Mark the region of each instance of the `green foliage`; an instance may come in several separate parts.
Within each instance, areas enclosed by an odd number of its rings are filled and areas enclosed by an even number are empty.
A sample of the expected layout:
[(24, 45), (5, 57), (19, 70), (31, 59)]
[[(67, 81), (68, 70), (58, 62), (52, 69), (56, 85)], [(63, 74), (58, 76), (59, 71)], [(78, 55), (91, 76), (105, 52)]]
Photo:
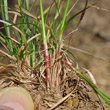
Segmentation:
[(70, 0), (67, 0), (66, 7), (65, 8), (64, 15), (62, 21), (62, 23), (60, 29), (59, 42), (61, 42), (64, 30), (64, 28), (63, 30), (65, 22), (67, 15), (66, 17), (67, 14), (70, 2)]
[[(9, 21), (8, 11), (8, 7), (7, 0), (0, 0), (1, 8), (2, 13), (2, 17), (5, 21)], [(13, 52), (13, 49), (12, 42), (9, 38), (8, 40), (6, 40), (6, 42), (8, 45), (11, 52)], [(8, 37), (10, 38), (11, 37), (10, 32), (10, 28), (9, 27), (5, 27), (5, 30)], [(5, 26), (7, 26), (6, 23)]]

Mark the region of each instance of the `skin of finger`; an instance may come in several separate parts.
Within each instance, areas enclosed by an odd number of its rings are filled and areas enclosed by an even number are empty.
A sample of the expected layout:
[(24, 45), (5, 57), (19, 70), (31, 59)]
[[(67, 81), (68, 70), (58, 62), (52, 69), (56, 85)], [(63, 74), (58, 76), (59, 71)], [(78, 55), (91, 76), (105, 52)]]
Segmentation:
[(27, 91), (21, 87), (8, 87), (10, 88), (6, 88), (0, 91), (0, 104), (7, 106), (6, 105), (10, 103), (8, 102), (15, 102), (21, 104), (24, 108), (24, 110), (34, 110), (34, 106), (33, 101), (31, 97)]
[(16, 110), (9, 107), (1, 105), (0, 106), (0, 110)]

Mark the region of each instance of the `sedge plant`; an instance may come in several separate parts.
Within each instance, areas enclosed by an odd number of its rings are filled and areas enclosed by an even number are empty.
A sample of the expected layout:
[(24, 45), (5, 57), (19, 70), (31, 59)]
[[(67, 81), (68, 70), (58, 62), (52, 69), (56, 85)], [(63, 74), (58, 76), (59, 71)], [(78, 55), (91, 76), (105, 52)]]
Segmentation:
[[(65, 7), (63, 17), (61, 15), (63, 9), (64, 1), (58, 0), (53, 0), (49, 7), (48, 6), (45, 10), (43, 6), (42, 0), (34, 0), (32, 4), (30, 5), (28, 0), (20, 1), (22, 0), (17, 0), (17, 4), (15, 7), (15, 9), (11, 9), (8, 7), (7, 0), (0, 0), (0, 2), (2, 18), (0, 21), (1, 22), (5, 25), (1, 28), (4, 28), (6, 33), (4, 33), (0, 32), (0, 41), (6, 50), (7, 51), (0, 50), (0, 53), (2, 53), (1, 60), (5, 57), (7, 57), (11, 59), (16, 65), (21, 64), (21, 65), (26, 64), (31, 68), (32, 72), (32, 77), (36, 76), (35, 75), (34, 72), (40, 65), (44, 64), (45, 70), (44, 77), (45, 75), (46, 81), (46, 90), (48, 91), (52, 89), (53, 88), (57, 88), (57, 92), (61, 91), (60, 90), (59, 86), (61, 82), (61, 68), (59, 67), (60, 63), (61, 65), (65, 65), (73, 71), (74, 71), (90, 85), (97, 94), (99, 94), (110, 106), (110, 98), (97, 88), (95, 84), (87, 78), (84, 74), (79, 71), (76, 59), (75, 58), (73, 53), (63, 47), (63, 35), (64, 31), (70, 22), (74, 20), (78, 15), (81, 15), (80, 19), (76, 28), (78, 27), (84, 15), (85, 11), (89, 8), (94, 5), (96, 5), (96, 3), (92, 4), (88, 7), (87, 4), (88, 0), (86, 0), (86, 4), (84, 8), (75, 14), (68, 18), (68, 16), (71, 12), (79, 0), (75, 0), (77, 1), (70, 7), (70, 4), (71, 0), (65, 0)], [(63, 60), (55, 67), (55, 65), (56, 59), (60, 59), (62, 51), (64, 51), (72, 56), (77, 65), (76, 67), (72, 67), (67, 61)], [(33, 8), (36, 3), (40, 3), (36, 10), (36, 16), (31, 13), (32, 8)], [(52, 21), (49, 21), (49, 13), (50, 15), (52, 9), (56, 10), (55, 11)], [(14, 18), (13, 20), (10, 16), (10, 13), (13, 14)], [(56, 68), (52, 70), (51, 67), (52, 67)]]

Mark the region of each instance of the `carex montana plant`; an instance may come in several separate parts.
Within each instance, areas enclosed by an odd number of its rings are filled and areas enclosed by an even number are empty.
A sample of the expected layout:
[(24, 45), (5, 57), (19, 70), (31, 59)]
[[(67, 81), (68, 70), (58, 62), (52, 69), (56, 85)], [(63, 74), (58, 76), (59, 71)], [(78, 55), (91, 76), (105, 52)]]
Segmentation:
[[(8, 8), (8, 4), (7, 0), (0, 0), (2, 19), (0, 19), (0, 22), (4, 24), (4, 26), (0, 28), (5, 30), (5, 34), (0, 31), (0, 41), (3, 46), (5, 50), (6, 51), (0, 50), (1, 55), (0, 59), (2, 60), (6, 57), (7, 57), (16, 65), (22, 65), (20, 66), (26, 65), (31, 71), (31, 76), (37, 78), (35, 79), (40, 79), (37, 77), (43, 77), (45, 81), (46, 91), (50, 91), (54, 89), (56, 89), (57, 93), (59, 94), (60, 89), (60, 85), (64, 79), (63, 78), (64, 74), (62, 73), (62, 69), (64, 65), (68, 67), (70, 70), (75, 72), (89, 84), (97, 94), (99, 94), (110, 106), (110, 98), (97, 88), (95, 84), (90, 80), (82, 73), (79, 70), (76, 59), (75, 58), (73, 53), (63, 47), (64, 44), (63, 41), (64, 32), (68, 26), (68, 24), (72, 22), (77, 16), (81, 16), (80, 17), (76, 25), (73, 30), (76, 30), (81, 22), (86, 11), (86, 10), (92, 6), (96, 5), (97, 3), (92, 4), (88, 6), (88, 0), (86, 0), (86, 2), (84, 8), (75, 14), (74, 15), (70, 15), (71, 12), (74, 8), (78, 2), (80, 0), (76, 0), (73, 5), (70, 6), (71, 0), (55, 0), (51, 1), (51, 3), (48, 7), (44, 8), (46, 6), (43, 6), (42, 0), (35, 0), (30, 4), (30, 0), (17, 0), (17, 3), (12, 10), (9, 6)], [(67, 55), (71, 55), (76, 65), (75, 67), (71, 65), (71, 64), (67, 59), (67, 58), (63, 56), (69, 56)], [(36, 71), (41, 65), (44, 69), (45, 70), (39, 74), (41, 75), (36, 75)], [(32, 14), (33, 8), (34, 6), (35, 10), (34, 14)], [(75, 31), (72, 33), (73, 35)]]

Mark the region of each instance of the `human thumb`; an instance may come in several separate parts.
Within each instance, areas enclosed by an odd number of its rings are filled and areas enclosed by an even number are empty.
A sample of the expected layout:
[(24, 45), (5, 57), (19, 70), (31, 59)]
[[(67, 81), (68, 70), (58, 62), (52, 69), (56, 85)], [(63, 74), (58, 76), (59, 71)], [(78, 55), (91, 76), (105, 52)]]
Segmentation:
[(30, 95), (24, 88), (20, 87), (7, 87), (7, 88), (0, 90), (0, 110), (34, 110), (34, 106), (33, 101)]

